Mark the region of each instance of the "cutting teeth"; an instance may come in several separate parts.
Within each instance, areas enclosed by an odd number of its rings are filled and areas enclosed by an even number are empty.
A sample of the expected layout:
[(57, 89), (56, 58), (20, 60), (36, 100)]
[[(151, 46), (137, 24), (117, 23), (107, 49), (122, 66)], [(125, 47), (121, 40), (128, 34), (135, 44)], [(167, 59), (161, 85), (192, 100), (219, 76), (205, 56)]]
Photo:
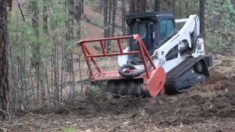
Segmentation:
[(118, 94), (122, 96), (128, 95), (127, 94), (127, 90), (126, 86), (127, 86), (125, 81), (124, 81), (120, 83), (119, 86), (119, 90)]
[(117, 88), (116, 83), (115, 81), (109, 81), (106, 86), (102, 87), (105, 89), (102, 89), (106, 92), (114, 94), (118, 94), (118, 90), (117, 92), (118, 88), (117, 90), (116, 86)]
[(116, 94), (118, 94), (118, 92), (116, 86), (116, 82), (111, 82), (110, 84), (110, 88), (109, 92)]
[(137, 97), (141, 96), (139, 83), (137, 82), (131, 82), (132, 85), (131, 90), (132, 90), (131, 93), (132, 96)]
[(129, 84), (127, 88), (128, 90), (128, 95), (133, 95), (133, 90), (135, 90), (136, 85), (134, 85), (136, 84), (130, 81), (128, 84)]
[(143, 83), (139, 80), (123, 80), (119, 81), (109, 81), (106, 86), (105, 91), (111, 93), (115, 95), (125, 96), (136, 97), (143, 97), (145, 93), (144, 92), (143, 87)]

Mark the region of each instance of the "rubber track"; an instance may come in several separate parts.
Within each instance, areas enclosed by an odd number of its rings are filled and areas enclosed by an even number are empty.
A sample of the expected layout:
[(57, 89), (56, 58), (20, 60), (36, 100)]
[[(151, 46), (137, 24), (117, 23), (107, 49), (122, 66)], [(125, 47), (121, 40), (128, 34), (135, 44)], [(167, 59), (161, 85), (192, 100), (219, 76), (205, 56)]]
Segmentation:
[(203, 59), (202, 57), (193, 58), (189, 57), (191, 58), (187, 58), (179, 65), (167, 74), (167, 80), (170, 79), (175, 79), (177, 78), (190, 68), (199, 61)]
[(167, 80), (166, 84), (165, 88), (166, 86), (166, 91), (167, 91), (172, 94), (174, 94), (184, 92), (184, 90), (179, 91), (179, 90), (176, 89), (176, 82), (177, 78), (187, 71), (191, 68), (198, 62), (204, 58), (201, 56), (196, 58), (191, 57), (187, 58), (179, 65), (167, 74)]

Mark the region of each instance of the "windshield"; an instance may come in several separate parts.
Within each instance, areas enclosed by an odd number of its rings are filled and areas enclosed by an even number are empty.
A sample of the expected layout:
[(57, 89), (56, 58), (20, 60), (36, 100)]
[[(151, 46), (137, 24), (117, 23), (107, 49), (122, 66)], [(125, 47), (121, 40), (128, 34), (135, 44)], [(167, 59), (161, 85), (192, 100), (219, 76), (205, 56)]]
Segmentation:
[[(143, 19), (137, 19), (133, 21), (132, 22), (130, 25), (130, 34), (139, 34), (141, 37), (144, 43), (147, 50), (148, 50), (151, 56), (154, 50), (153, 46), (155, 41), (155, 23), (154, 21), (150, 19), (145, 18)], [(129, 55), (129, 61), (131, 61), (135, 64), (143, 63), (141, 61), (141, 57), (138, 55)], [(139, 50), (139, 47), (135, 39), (131, 39), (129, 49), (131, 51), (135, 51)]]
[[(155, 32), (155, 22), (153, 20), (149, 19), (136, 19), (136, 20), (131, 23), (133, 24), (130, 24), (130, 34), (138, 34), (140, 35), (142, 39), (145, 44), (146, 47), (150, 54), (152, 54), (154, 50), (155, 36), (156, 35)], [(134, 39), (132, 39), (130, 45), (130, 50), (133, 51), (138, 50), (139, 48), (139, 47), (136, 43)]]
[(147, 32), (147, 27), (145, 23), (139, 23), (141, 24), (137, 23), (134, 23), (133, 27), (133, 31), (132, 34), (140, 34), (143, 40), (146, 36)]
[(160, 42), (161, 44), (165, 42), (165, 41), (169, 39), (169, 37), (171, 37), (175, 32), (175, 27), (174, 22), (170, 19), (162, 19), (160, 22), (160, 31), (159, 36)]
[(135, 22), (132, 27), (131, 35), (132, 34), (141, 34), (139, 35), (143, 38), (141, 39), (145, 39), (147, 35), (147, 26), (146, 22)]

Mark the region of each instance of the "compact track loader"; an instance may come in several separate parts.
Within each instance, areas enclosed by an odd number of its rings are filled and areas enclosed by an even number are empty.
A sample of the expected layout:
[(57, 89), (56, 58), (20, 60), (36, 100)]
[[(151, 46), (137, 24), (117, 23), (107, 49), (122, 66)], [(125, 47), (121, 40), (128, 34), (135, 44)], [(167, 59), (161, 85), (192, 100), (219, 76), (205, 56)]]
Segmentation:
[[(184, 92), (193, 86), (206, 80), (209, 76), (209, 72), (208, 68), (212, 65), (212, 57), (205, 54), (204, 40), (200, 34), (200, 23), (198, 15), (192, 15), (188, 18), (175, 20), (173, 14), (169, 13), (162, 13), (154, 12), (152, 13), (143, 13), (130, 15), (126, 16), (126, 21), (129, 28), (129, 36), (125, 36), (88, 40), (82, 40), (79, 42), (85, 57), (90, 73), (93, 85), (97, 85), (103, 82), (106, 82), (103, 88), (106, 91), (117, 95), (125, 96), (146, 97), (146, 96), (155, 97), (162, 93), (172, 94)], [(98, 58), (112, 57), (114, 56), (118, 56), (118, 63), (119, 67), (113, 71), (106, 71), (100, 68), (97, 62)], [(114, 41), (118, 48), (118, 52), (113, 53), (107, 50), (107, 41)], [(102, 53), (99, 54), (94, 54), (89, 48), (90, 43), (96, 43)], [(128, 42), (128, 46), (124, 49), (123, 44), (124, 42)], [(177, 30), (177, 29), (181, 24), (181, 28)]]

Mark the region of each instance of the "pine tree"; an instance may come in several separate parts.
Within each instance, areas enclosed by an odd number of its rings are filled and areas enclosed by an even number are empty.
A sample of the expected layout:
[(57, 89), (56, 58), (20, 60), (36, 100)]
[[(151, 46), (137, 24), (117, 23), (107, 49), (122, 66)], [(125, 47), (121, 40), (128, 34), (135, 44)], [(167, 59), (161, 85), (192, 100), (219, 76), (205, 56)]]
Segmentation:
[(40, 96), (41, 78), (41, 71), (40, 73), (41, 65), (41, 47), (39, 41), (39, 12), (38, 1), (36, 1), (32, 0), (31, 2), (30, 0), (30, 5), (32, 17), (31, 16), (32, 27), (34, 31), (34, 35), (36, 36), (36, 40), (35, 41), (31, 43), (32, 51), (32, 55), (33, 53), (31, 65), (35, 70), (36, 72), (36, 80), (37, 96), (38, 100)]
[(200, 14), (199, 12), (200, 16), (200, 30), (201, 34), (205, 37), (205, 0), (200, 0)]
[(9, 113), (9, 89), (8, 72), (8, 61), (7, 57), (8, 53), (7, 51), (8, 49), (8, 45), (9, 41), (8, 37), (7, 20), (7, 4), (9, 4), (8, 6), (11, 6), (11, 1), (9, 0), (8, 1), (8, 3), (7, 2), (6, 0), (0, 0), (0, 118), (3, 120), (5, 120), (9, 118), (8, 111)]

